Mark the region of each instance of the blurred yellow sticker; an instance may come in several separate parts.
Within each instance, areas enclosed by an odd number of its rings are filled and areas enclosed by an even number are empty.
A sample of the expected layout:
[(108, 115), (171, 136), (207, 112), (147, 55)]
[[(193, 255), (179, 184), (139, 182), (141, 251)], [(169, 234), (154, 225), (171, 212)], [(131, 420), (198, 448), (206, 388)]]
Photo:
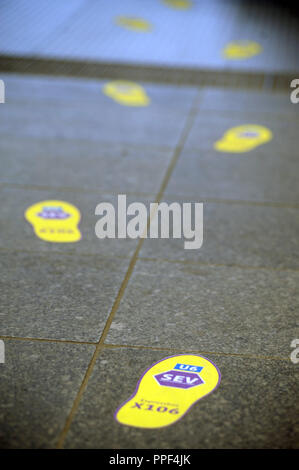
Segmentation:
[(230, 59), (244, 59), (252, 57), (261, 53), (262, 51), (262, 47), (259, 43), (252, 41), (235, 41), (227, 44), (223, 51), (224, 57)]
[(169, 6), (176, 9), (187, 9), (191, 8), (192, 4), (192, 1), (190, 0), (163, 0), (163, 4), (164, 3)]
[(212, 392), (220, 383), (221, 376), (219, 370), (210, 360), (198, 355), (185, 354), (168, 357), (154, 364), (144, 372), (137, 385), (134, 394), (115, 411), (115, 419), (122, 424), (142, 428), (159, 428), (173, 424), (184, 416), (195, 402)]
[(56, 200), (47, 200), (45, 201), (39, 202), (29, 207), (25, 212), (25, 218), (33, 227), (35, 234), (40, 238), (45, 241), (57, 243), (78, 242), (81, 238), (81, 233), (77, 227), (81, 218), (80, 211), (74, 206), (68, 202)]
[(217, 151), (224, 152), (240, 153), (247, 152), (253, 149), (258, 146), (263, 144), (271, 140), (273, 136), (272, 132), (267, 128), (263, 126), (252, 124), (246, 124), (240, 126), (234, 127), (225, 132), (222, 138), (214, 143), (214, 147)]
[(152, 29), (152, 25), (144, 19), (140, 18), (130, 17), (120, 16), (116, 18), (116, 22), (118, 25), (130, 30), (138, 32), (150, 32)]
[(139, 107), (146, 106), (151, 102), (146, 92), (142, 86), (137, 83), (129, 81), (120, 80), (116, 80), (107, 83), (103, 88), (104, 93), (115, 101), (122, 105), (127, 106), (132, 106)]

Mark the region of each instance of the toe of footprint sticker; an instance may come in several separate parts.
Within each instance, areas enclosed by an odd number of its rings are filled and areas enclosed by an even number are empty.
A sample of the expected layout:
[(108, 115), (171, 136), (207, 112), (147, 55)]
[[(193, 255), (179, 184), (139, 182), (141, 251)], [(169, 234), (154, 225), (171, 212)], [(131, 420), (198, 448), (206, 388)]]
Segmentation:
[(153, 29), (151, 24), (147, 21), (141, 18), (129, 17), (124, 16), (120, 16), (116, 18), (116, 24), (129, 30), (139, 32), (149, 32)]
[(262, 47), (258, 42), (243, 40), (238, 41), (234, 41), (227, 44), (223, 51), (223, 54), (225, 58), (234, 60), (250, 58), (261, 53), (262, 51)]
[(120, 80), (116, 80), (107, 83), (103, 88), (103, 93), (111, 98), (118, 103), (125, 106), (139, 107), (146, 106), (150, 103), (150, 99), (147, 94), (143, 87), (137, 83), (129, 81)]
[(243, 153), (252, 150), (258, 146), (264, 144), (272, 139), (273, 135), (271, 131), (267, 128), (263, 126), (252, 124), (247, 124), (234, 127), (225, 132), (221, 139), (215, 142), (214, 145), (215, 150), (220, 152), (239, 153)]
[(143, 374), (138, 383), (134, 394), (118, 408), (115, 414), (115, 419), (122, 424), (142, 428), (159, 428), (173, 424), (183, 417), (188, 411), (192, 405), (205, 396), (212, 392), (220, 383), (221, 376), (217, 367), (210, 361), (202, 356), (188, 354), (184, 355), (178, 355), (166, 358), (154, 364)]
[(25, 212), (25, 218), (32, 226), (36, 236), (45, 241), (50, 242), (61, 243), (76, 242), (81, 239), (81, 233), (78, 228), (78, 226), (81, 217), (80, 212), (75, 206), (65, 201), (53, 200), (48, 200), (39, 202), (29, 207)]

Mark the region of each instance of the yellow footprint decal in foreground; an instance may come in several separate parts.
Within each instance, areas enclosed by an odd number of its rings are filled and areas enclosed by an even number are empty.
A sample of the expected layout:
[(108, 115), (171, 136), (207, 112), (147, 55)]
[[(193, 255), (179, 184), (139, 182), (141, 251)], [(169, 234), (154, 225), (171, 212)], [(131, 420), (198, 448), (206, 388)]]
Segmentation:
[(117, 409), (115, 415), (115, 419), (120, 423), (125, 425), (143, 428), (158, 428), (171, 425), (183, 417), (195, 402), (212, 392), (220, 383), (221, 376), (217, 367), (210, 361), (202, 356), (187, 354), (169, 357), (162, 360), (147, 369), (138, 382), (134, 395)]
[(176, 9), (180, 9), (185, 10), (191, 8), (192, 4), (191, 0), (163, 0), (163, 4), (164, 2), (166, 5)]
[(131, 17), (119, 16), (115, 20), (118, 25), (123, 27), (132, 31), (141, 32), (149, 32), (153, 29), (151, 24), (145, 20), (141, 18), (135, 18)]
[(271, 131), (267, 128), (263, 126), (252, 124), (247, 124), (235, 127), (234, 127), (225, 132), (222, 138), (214, 143), (214, 149), (221, 152), (241, 153), (249, 151), (260, 145), (264, 144), (272, 139), (273, 135)]
[(236, 60), (239, 59), (244, 59), (252, 57), (261, 53), (262, 51), (262, 47), (259, 43), (252, 41), (234, 41), (227, 44), (223, 51), (224, 58)]
[(115, 101), (122, 105), (127, 106), (133, 106), (138, 107), (147, 106), (150, 102), (150, 100), (142, 86), (134, 82), (121, 80), (116, 80), (107, 83), (103, 88), (104, 93)]
[(44, 241), (59, 243), (76, 242), (81, 239), (81, 233), (77, 226), (79, 223), (81, 217), (80, 212), (76, 207), (69, 203), (57, 200), (48, 200), (46, 201), (39, 202), (29, 207), (25, 212), (25, 218), (33, 227), (35, 234)]

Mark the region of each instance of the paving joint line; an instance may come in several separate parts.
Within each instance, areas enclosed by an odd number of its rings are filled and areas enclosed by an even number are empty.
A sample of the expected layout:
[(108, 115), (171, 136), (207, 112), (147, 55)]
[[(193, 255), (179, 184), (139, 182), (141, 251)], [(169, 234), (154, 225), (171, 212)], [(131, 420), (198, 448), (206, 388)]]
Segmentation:
[[(128, 268), (112, 307), (110, 314), (107, 320), (100, 339), (96, 347), (96, 349), (88, 366), (82, 382), (64, 426), (59, 436), (57, 443), (57, 448), (62, 448), (67, 434), (81, 399), (93, 370), (96, 361), (103, 348), (104, 343), (115, 314), (118, 308), (137, 262), (139, 253), (145, 239), (141, 237), (129, 264)], [(174, 150), (173, 156), (167, 169), (158, 193), (156, 198), (156, 202), (159, 203), (163, 195), (178, 159), (182, 151), (185, 142), (193, 124), (200, 99), (201, 94), (199, 91), (194, 99), (188, 115), (186, 119), (184, 127), (179, 140)], [(145, 233), (150, 225), (150, 223), (153, 213), (150, 213), (148, 217)]]

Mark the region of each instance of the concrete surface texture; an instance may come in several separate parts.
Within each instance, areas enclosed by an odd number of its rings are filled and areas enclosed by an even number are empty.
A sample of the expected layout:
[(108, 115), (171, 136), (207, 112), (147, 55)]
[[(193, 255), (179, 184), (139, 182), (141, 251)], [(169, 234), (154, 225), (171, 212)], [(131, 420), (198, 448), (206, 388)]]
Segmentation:
[[(5, 103), (0, 105), (1, 196), (0, 215), (1, 232), (0, 245), (1, 284), (0, 337), (5, 346), (5, 363), (0, 363), (0, 448), (104, 448), (109, 449), (298, 448), (299, 439), (297, 390), (299, 365), (291, 361), (291, 342), (298, 337), (299, 271), (298, 248), (299, 217), (298, 152), (299, 104), (290, 103), (290, 90), (275, 92), (268, 86), (253, 89), (196, 85), (138, 82), (148, 99), (147, 105), (124, 105), (103, 92), (110, 79), (38, 75), (30, 73), (30, 67), (24, 74), (3, 70), (0, 77), (5, 83)], [(293, 72), (299, 79), (298, 44), (298, 15), (274, 1), (269, 7), (261, 2), (217, 1), (189, 1), (190, 9), (176, 9), (162, 1), (32, 1), (1, 1), (0, 10), (4, 17), (0, 54), (11, 57), (63, 58), (70, 63), (80, 60), (142, 65), (154, 64), (166, 72), (169, 65), (251, 73)], [(201, 355), (215, 363), (222, 374), (219, 388), (193, 406), (181, 420), (166, 428), (148, 429), (122, 425), (114, 419), (115, 410), (132, 395), (140, 376), (154, 363), (177, 354)], [(128, 203), (177, 202), (204, 202), (204, 241), (200, 250), (186, 250), (182, 239), (97, 239), (95, 207), (102, 201), (117, 207), (117, 195), (126, 193)], [(23, 213), (35, 203), (50, 200), (71, 202), (81, 213), (79, 227), (82, 237), (77, 243), (49, 243), (38, 237)], [(228, 130), (245, 124), (262, 126), (270, 131), (272, 138), (245, 152), (218, 151), (215, 145)], [(263, 51), (249, 58), (229, 60), (221, 52), (229, 42), (243, 39), (259, 42)], [(146, 19), (153, 28), (145, 32), (122, 27), (115, 19), (120, 16)]]
[[(6, 19), (0, 38), (2, 53), (28, 56), (65, 57), (147, 64), (157, 63), (161, 65), (199, 66), (206, 67), (248, 69), (247, 61), (232, 61), (223, 56), (223, 50), (229, 43), (240, 40), (251, 41), (260, 44), (264, 53), (252, 57), (249, 67), (254, 70), (272, 71), (277, 70), (294, 71), (298, 70), (299, 62), (297, 51), (297, 41), (298, 19), (286, 8), (280, 9), (275, 3), (228, 0), (193, 0), (190, 4), (190, 8), (183, 10), (172, 8), (161, 0), (128, 0), (124, 1), (114, 0), (107, 2), (103, 0), (72, 0), (67, 2), (39, 0), (34, 0), (29, 3), (25, 0), (12, 1), (6, 0), (1, 3), (1, 9)], [(132, 31), (119, 25), (116, 20), (120, 16), (145, 19), (152, 27), (152, 31), (145, 33)], [(35, 25), (32, 29), (32, 20)]]

